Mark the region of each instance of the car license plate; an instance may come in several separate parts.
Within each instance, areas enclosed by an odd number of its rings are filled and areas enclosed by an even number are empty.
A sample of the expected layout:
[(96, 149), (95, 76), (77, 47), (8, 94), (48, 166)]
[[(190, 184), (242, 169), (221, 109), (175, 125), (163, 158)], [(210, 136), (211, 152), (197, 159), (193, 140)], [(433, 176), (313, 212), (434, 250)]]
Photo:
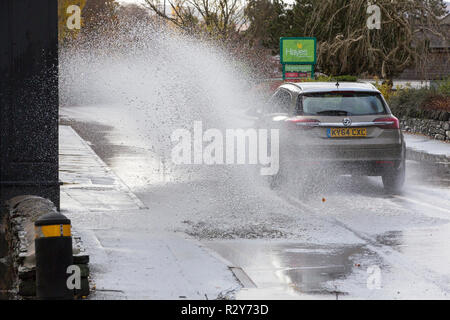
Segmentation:
[(367, 128), (327, 128), (327, 136), (330, 138), (351, 137), (366, 137), (367, 135)]

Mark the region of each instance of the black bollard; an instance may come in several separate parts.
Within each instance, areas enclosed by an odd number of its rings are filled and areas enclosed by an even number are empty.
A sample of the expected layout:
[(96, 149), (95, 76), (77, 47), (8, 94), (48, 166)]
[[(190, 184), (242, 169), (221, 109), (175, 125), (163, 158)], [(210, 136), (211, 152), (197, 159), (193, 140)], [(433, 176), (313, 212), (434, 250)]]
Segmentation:
[(41, 216), (35, 223), (35, 245), (36, 267), (36, 288), (37, 298), (43, 300), (70, 300), (74, 299), (74, 291), (69, 289), (66, 282), (70, 274), (67, 274), (67, 268), (73, 264), (72, 245), (71, 229), (70, 220), (60, 213), (54, 212)]

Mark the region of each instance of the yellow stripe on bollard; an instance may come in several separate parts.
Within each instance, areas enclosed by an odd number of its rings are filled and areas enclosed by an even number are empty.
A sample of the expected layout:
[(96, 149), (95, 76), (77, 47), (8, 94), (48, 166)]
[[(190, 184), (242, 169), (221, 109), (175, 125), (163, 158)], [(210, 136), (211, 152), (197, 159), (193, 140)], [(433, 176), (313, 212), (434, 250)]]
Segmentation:
[(54, 237), (70, 237), (71, 235), (71, 225), (67, 224), (63, 224), (59, 225), (51, 225), (39, 226), (35, 226), (35, 238)]

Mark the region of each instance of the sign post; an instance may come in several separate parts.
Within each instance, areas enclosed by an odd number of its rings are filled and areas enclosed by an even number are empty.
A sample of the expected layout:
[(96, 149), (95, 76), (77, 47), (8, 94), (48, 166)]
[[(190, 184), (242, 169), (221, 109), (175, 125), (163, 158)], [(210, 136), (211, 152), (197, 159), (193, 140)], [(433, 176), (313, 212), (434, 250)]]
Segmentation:
[(282, 37), (280, 40), (280, 62), (283, 66), (283, 80), (300, 80), (314, 77), (314, 66), (316, 63), (316, 38), (312, 37)]

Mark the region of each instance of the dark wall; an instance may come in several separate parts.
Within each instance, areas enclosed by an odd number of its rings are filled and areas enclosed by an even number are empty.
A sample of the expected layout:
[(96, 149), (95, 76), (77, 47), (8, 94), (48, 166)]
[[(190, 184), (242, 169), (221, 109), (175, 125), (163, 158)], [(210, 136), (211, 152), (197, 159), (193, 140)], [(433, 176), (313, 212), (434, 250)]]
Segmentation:
[(25, 194), (39, 195), (51, 199), (59, 208), (58, 159), (58, 79), (57, 75), (58, 55), (58, 31), (57, 0), (0, 0), (0, 201), (2, 202), (16, 195)]

